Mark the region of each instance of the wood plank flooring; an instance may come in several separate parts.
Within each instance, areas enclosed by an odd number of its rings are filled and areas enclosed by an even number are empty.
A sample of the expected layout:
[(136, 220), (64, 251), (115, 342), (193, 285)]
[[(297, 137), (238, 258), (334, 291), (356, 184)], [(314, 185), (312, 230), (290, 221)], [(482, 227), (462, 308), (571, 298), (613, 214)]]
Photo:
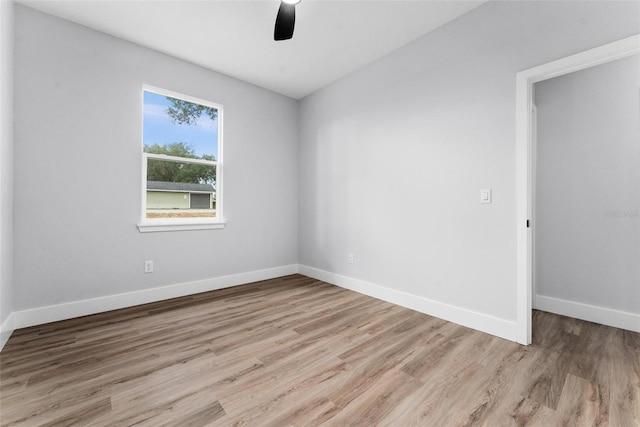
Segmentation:
[(534, 314), (534, 344), (526, 347), (299, 275), (277, 279), (15, 331), (0, 356), (0, 426), (312, 426), (316, 425), (337, 426), (640, 426), (640, 334), (540, 312)]

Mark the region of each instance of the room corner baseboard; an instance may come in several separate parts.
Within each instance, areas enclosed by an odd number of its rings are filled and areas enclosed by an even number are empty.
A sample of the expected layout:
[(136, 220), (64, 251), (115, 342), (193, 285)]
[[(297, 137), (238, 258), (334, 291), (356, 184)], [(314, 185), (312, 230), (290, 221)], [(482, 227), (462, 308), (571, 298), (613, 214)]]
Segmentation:
[(0, 352), (2, 350), (12, 334), (15, 329), (13, 321), (13, 313), (11, 313), (0, 326)]
[(92, 314), (180, 297), (298, 273), (395, 304), (512, 341), (516, 341), (516, 323), (418, 296), (349, 277), (302, 265), (293, 264), (284, 266), (172, 285), (103, 297), (23, 310), (15, 311), (5, 320), (0, 330), (0, 351), (14, 330), (18, 329)]
[(516, 323), (484, 314), (465, 309), (404, 292), (377, 285), (371, 283), (307, 266), (299, 265), (299, 273), (331, 284), (376, 298), (467, 327), (512, 341), (516, 341)]
[(12, 330), (32, 326), (123, 308), (179, 297), (275, 278), (298, 273), (298, 264), (278, 267), (183, 283), (96, 298), (18, 311), (14, 311), (10, 316), (12, 320)]
[(546, 296), (536, 295), (534, 298), (534, 308), (544, 311), (610, 326), (635, 332), (640, 332), (640, 314), (631, 313), (565, 300)]

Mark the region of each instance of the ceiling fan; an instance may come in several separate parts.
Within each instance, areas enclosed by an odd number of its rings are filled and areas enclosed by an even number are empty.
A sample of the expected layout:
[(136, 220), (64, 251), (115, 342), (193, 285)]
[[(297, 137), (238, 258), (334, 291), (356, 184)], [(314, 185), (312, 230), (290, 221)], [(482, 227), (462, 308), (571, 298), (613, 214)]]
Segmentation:
[(295, 22), (295, 5), (299, 3), (302, 0), (282, 0), (277, 14), (274, 31), (274, 40), (279, 41), (291, 39), (293, 35)]

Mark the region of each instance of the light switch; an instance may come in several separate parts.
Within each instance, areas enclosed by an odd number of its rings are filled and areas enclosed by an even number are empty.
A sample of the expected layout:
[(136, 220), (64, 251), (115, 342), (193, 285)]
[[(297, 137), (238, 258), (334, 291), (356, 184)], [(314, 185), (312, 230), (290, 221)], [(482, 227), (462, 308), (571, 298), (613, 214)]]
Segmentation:
[(491, 203), (491, 189), (481, 189), (480, 192), (480, 203), (486, 204)]

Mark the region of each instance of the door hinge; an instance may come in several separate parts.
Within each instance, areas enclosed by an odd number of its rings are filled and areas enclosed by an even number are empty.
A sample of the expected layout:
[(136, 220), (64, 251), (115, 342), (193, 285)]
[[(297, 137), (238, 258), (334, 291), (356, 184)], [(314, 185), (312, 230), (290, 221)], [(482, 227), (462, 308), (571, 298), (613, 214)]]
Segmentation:
[(528, 218), (526, 221), (526, 227), (529, 228), (530, 228), (530, 221)]

